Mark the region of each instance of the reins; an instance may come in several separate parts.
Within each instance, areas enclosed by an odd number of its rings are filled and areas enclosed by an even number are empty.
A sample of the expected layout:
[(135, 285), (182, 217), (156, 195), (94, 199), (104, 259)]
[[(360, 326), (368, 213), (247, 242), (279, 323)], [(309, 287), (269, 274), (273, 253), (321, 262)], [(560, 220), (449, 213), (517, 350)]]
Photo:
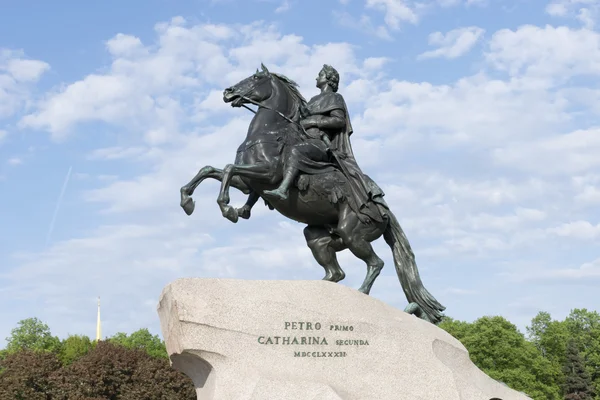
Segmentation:
[[(289, 122), (298, 126), (303, 133), (308, 136), (308, 135), (303, 126), (299, 123), (293, 120), (285, 115), (279, 111), (274, 109), (259, 102), (253, 100), (247, 97), (247, 94), (256, 89), (259, 85), (251, 88), (247, 92), (240, 96), (240, 98), (245, 100), (255, 105), (277, 113), (283, 118)], [(243, 104), (240, 105), (255, 114), (258, 112)], [(265, 82), (265, 81), (260, 84)]]

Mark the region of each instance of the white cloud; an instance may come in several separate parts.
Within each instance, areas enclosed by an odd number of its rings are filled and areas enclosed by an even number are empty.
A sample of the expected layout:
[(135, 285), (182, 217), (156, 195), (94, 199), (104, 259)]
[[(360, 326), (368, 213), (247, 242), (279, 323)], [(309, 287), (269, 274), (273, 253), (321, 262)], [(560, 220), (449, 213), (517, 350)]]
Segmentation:
[(291, 4), (290, 0), (284, 0), (281, 4), (281, 5), (276, 8), (275, 13), (282, 13), (287, 11), (291, 8)]
[(384, 65), (390, 61), (390, 59), (386, 57), (368, 57), (370, 58), (366, 58), (363, 62), (363, 67), (369, 70), (377, 70), (381, 69)]
[(183, 22), (178, 17), (168, 25), (160, 24), (155, 28), (161, 37), (159, 49), (152, 51), (142, 45), (138, 38), (123, 34), (119, 34), (107, 42), (107, 47), (114, 58), (108, 74), (92, 74), (56, 93), (41, 103), (38, 111), (23, 118), (22, 125), (35, 128), (48, 129), (55, 139), (64, 139), (75, 124), (86, 121), (101, 121), (134, 127), (152, 143), (160, 142), (178, 133), (181, 109), (178, 99), (172, 98), (174, 91), (196, 87), (205, 82), (223, 82), (225, 78), (223, 71), (232, 71), (217, 43), (230, 37), (231, 31), (225, 26), (206, 25), (188, 29), (182, 27)]
[(106, 46), (109, 52), (114, 56), (132, 57), (137, 56), (145, 56), (149, 54), (146, 49), (143, 45), (140, 39), (136, 37), (119, 33), (114, 37), (106, 42)]
[(586, 185), (575, 197), (575, 200), (592, 205), (600, 204), (600, 190), (599, 186)]
[(460, 296), (471, 295), (477, 294), (477, 292), (473, 290), (464, 289), (458, 288), (450, 287), (442, 291), (442, 293), (450, 295), (456, 295)]
[(119, 147), (112, 147), (108, 148), (100, 148), (93, 151), (88, 155), (88, 159), (93, 160), (101, 159), (102, 160), (130, 159), (135, 159), (139, 157), (146, 157), (150, 154), (150, 149), (146, 147), (131, 147), (127, 148)]
[(522, 227), (529, 222), (536, 222), (544, 220), (546, 216), (545, 212), (539, 210), (518, 208), (513, 215), (497, 215), (486, 213), (484, 213), (469, 215), (464, 222), (469, 225), (472, 230), (505, 231), (509, 232), (514, 231)]
[(49, 65), (42, 61), (26, 58), (22, 51), (18, 51), (0, 48), (0, 118), (5, 118), (11, 116), (20, 110), (30, 99), (32, 89), (31, 84), (36, 83), (45, 71), (49, 70)]
[(488, 0), (428, 0), (424, 1), (408, 0), (364, 0), (366, 10), (375, 10), (383, 13), (383, 19), (386, 27), (371, 23), (369, 16), (363, 14), (359, 19), (345, 12), (334, 14), (343, 25), (349, 27), (359, 28), (365, 32), (383, 39), (391, 40), (391, 36), (386, 28), (396, 31), (400, 30), (403, 24), (410, 24), (415, 25), (419, 23), (423, 16), (430, 13), (438, 7), (446, 8), (464, 5), (466, 7), (475, 6), (484, 6), (488, 4)]
[(409, 5), (405, 0), (366, 0), (366, 8), (370, 8), (385, 12), (384, 13), (384, 21), (390, 28), (395, 30), (399, 29), (402, 23), (406, 22), (414, 24), (418, 23), (418, 17), (416, 12)]
[(557, 17), (573, 17), (579, 20), (586, 28), (593, 29), (596, 24), (600, 9), (600, 0), (554, 0), (547, 5), (546, 12), (550, 15)]
[(473, 26), (469, 27), (458, 28), (450, 31), (445, 34), (439, 32), (435, 32), (429, 35), (429, 45), (439, 46), (437, 49), (425, 52), (419, 55), (419, 59), (436, 58), (441, 57), (451, 59), (457, 58), (469, 52), (485, 32), (482, 28)]
[(546, 8), (546, 12), (551, 15), (556, 16), (566, 16), (567, 14), (567, 5), (570, 1), (564, 2), (566, 1), (560, 1), (558, 2), (553, 2), (547, 5)]
[[(239, 27), (237, 32), (226, 26), (212, 25), (201, 25), (187, 28), (184, 21), (177, 19), (175, 23), (157, 25), (157, 32), (160, 36), (158, 48), (143, 47), (139, 39), (121, 33), (106, 43), (114, 58), (109, 72), (105, 74), (92, 74), (52, 95), (40, 104), (39, 110), (23, 118), (22, 126), (49, 130), (55, 140), (65, 139), (76, 124), (87, 121), (101, 121), (128, 127), (146, 138), (147, 142), (156, 144), (173, 139), (179, 133), (183, 98), (192, 89), (215, 86), (220, 90), (245, 77), (263, 62), (275, 71), (283, 64), (287, 64), (286, 72), (292, 76), (297, 76), (302, 86), (314, 87), (314, 76), (325, 61), (339, 66), (340, 73), (361, 73), (355, 62), (351, 46), (344, 43), (332, 43), (311, 48), (301, 43), (301, 38), (295, 35), (282, 35), (269, 26), (254, 24)], [(237, 44), (225, 52), (220, 42), (234, 38)], [(220, 106), (225, 109), (226, 105), (221, 102)]]
[(584, 263), (580, 266), (575, 268), (562, 268), (540, 269), (529, 271), (526, 273), (516, 274), (511, 278), (523, 282), (530, 282), (543, 283), (548, 282), (556, 284), (560, 283), (564, 285), (571, 283), (590, 283), (595, 284), (600, 276), (600, 258), (593, 261)]
[(600, 237), (600, 224), (594, 225), (588, 221), (576, 221), (572, 222), (566, 223), (554, 228), (549, 228), (547, 231), (552, 234), (563, 237), (568, 237), (576, 239), (587, 240), (592, 240)]
[[(499, 163), (543, 175), (552, 174), (569, 176), (575, 173), (583, 173), (600, 167), (600, 161), (597, 156), (600, 149), (600, 128), (585, 129), (565, 134), (554, 135), (537, 141), (525, 142), (515, 142), (502, 149), (493, 150), (494, 159)], [(561, 159), (560, 163), (554, 162)]]
[[(387, 140), (404, 142), (404, 146), (412, 142), (422, 144), (428, 141), (428, 146), (443, 147), (450, 145), (478, 145), (486, 148), (503, 145), (516, 139), (530, 138), (553, 129), (566, 118), (563, 110), (564, 104), (554, 102), (553, 98), (544, 91), (536, 90), (523, 90), (519, 82), (496, 80), (489, 79), (485, 74), (479, 74), (471, 77), (463, 78), (451, 85), (433, 85), (427, 82), (419, 83), (393, 80), (375, 88), (378, 92), (364, 101), (368, 106), (363, 114), (354, 118), (355, 129), (363, 135), (380, 135)], [(530, 112), (524, 113), (523, 108), (527, 108)]]
[(6, 64), (5, 68), (8, 73), (13, 76), (16, 81), (21, 82), (36, 82), (41, 76), (41, 75), (49, 69), (49, 65), (46, 63), (38, 60), (24, 59), (9, 59)]
[(341, 26), (347, 28), (358, 30), (370, 36), (373, 36), (385, 40), (392, 40), (392, 37), (386, 26), (374, 24), (369, 16), (365, 15), (362, 15), (358, 18), (347, 12), (339, 12), (334, 10), (332, 14), (337, 23)]
[(535, 83), (540, 81), (547, 85), (555, 85), (564, 83), (571, 77), (575, 75), (600, 75), (600, 34), (586, 29), (571, 29), (567, 27), (555, 27), (549, 26), (541, 27), (526, 25), (514, 31), (506, 29), (498, 30), (492, 37), (490, 41), (490, 50), (486, 56), (488, 62), (499, 70), (508, 72), (512, 76), (526, 76)]
[[(133, 309), (139, 309), (139, 303), (149, 298), (156, 301), (155, 293), (159, 293), (164, 280), (189, 271), (196, 266), (190, 261), (201, 247), (212, 241), (211, 237), (205, 233), (189, 230), (186, 235), (169, 240), (164, 235), (173, 234), (185, 228), (185, 219), (169, 225), (134, 225), (104, 226), (82, 237), (57, 243), (46, 252), (19, 256), (20, 268), (6, 275), (14, 283), (6, 295), (10, 298), (28, 300), (43, 298), (45, 302), (44, 310), (39, 310), (42, 320), (46, 311), (71, 319), (72, 315), (77, 316), (67, 328), (58, 326), (56, 330), (65, 335), (68, 329), (83, 332), (92, 330), (79, 328), (87, 320), (85, 308), (78, 307), (73, 311), (61, 311), (61, 307), (74, 301), (82, 305), (89, 296), (101, 295), (103, 299), (105, 329), (112, 332), (122, 330), (128, 319), (133, 318), (138, 326), (149, 326), (148, 322), (154, 317), (150, 312), (146, 314), (129, 313)], [(79, 282), (79, 284), (57, 284), (56, 277), (65, 282)], [(128, 298), (125, 302), (131, 309), (122, 307), (124, 294)]]
[(15, 166), (20, 165), (24, 162), (23, 161), (21, 158), (17, 157), (12, 157), (7, 160), (7, 164), (12, 165), (10, 166)]
[(483, 6), (488, 4), (488, 0), (436, 0), (436, 3), (441, 7), (450, 7), (462, 5), (469, 6)]

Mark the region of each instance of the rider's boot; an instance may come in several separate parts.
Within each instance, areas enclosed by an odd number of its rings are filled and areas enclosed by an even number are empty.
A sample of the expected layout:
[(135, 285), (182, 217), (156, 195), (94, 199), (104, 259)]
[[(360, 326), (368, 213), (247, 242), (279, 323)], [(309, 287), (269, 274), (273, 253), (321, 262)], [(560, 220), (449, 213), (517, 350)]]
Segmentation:
[(288, 197), (289, 189), (296, 175), (295, 171), (293, 169), (285, 172), (284, 178), (281, 183), (279, 187), (273, 190), (264, 191), (264, 194), (276, 197), (281, 200), (286, 200)]

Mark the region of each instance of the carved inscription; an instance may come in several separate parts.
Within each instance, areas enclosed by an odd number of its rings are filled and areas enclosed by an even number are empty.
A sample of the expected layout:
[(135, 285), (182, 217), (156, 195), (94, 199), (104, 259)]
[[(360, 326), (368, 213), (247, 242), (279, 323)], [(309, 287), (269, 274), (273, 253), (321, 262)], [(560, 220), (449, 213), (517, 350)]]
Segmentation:
[(357, 347), (370, 345), (368, 338), (359, 336), (352, 325), (337, 324), (333, 325), (325, 325), (317, 321), (283, 321), (283, 332), (275, 334), (259, 336), (257, 340), (260, 345), (289, 346), (299, 346), (291, 352), (293, 357), (316, 358), (331, 358), (348, 357), (348, 352), (342, 350), (350, 346)]

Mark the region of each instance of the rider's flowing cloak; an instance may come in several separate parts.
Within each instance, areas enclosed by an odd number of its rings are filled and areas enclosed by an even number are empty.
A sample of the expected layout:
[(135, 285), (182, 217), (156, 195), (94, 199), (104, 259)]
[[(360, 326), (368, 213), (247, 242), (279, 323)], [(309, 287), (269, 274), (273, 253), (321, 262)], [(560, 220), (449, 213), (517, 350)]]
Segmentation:
[(306, 104), (309, 115), (318, 115), (329, 116), (329, 113), (335, 110), (340, 110), (344, 112), (345, 127), (340, 130), (322, 130), (330, 136), (332, 153), (339, 167), (348, 180), (353, 200), (349, 201), (363, 222), (366, 216), (378, 222), (383, 222), (382, 211), (388, 207), (382, 197), (384, 193), (373, 180), (362, 172), (355, 159), (350, 141), (350, 137), (353, 132), (347, 107), (344, 98), (336, 92), (325, 92), (314, 97)]

